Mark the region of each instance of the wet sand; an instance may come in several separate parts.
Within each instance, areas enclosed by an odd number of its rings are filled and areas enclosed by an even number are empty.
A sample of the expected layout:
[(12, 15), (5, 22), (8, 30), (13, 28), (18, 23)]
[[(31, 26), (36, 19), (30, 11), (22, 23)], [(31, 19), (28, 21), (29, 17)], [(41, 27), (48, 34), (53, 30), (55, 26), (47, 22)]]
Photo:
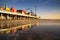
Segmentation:
[[(0, 34), (0, 40), (60, 40), (60, 25), (56, 25), (59, 24), (60, 24), (59, 22), (52, 22), (54, 23), (50, 22), (47, 23), (46, 21), (46, 26), (44, 22), (44, 25), (41, 21), (40, 25), (36, 26), (37, 25), (33, 25), (31, 26), (33, 27), (22, 30), (18, 29), (16, 33), (12, 33), (12, 32), (7, 34), (3, 33), (5, 34)], [(48, 23), (50, 24), (49, 26)]]

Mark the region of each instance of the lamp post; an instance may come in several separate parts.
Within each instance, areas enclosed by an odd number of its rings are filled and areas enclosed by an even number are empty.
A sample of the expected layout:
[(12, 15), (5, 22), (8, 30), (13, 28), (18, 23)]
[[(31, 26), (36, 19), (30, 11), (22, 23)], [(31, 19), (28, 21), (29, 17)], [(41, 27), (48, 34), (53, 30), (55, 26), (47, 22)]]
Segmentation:
[(36, 6), (36, 4), (35, 7), (35, 14), (37, 14), (36, 9), (37, 11)]

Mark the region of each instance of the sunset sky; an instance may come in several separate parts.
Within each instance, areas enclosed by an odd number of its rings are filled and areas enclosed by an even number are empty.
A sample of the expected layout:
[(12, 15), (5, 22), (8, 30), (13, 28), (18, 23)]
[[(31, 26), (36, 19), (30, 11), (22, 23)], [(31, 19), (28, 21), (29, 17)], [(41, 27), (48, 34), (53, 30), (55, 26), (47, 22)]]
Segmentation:
[(28, 11), (27, 8), (30, 8), (34, 13), (35, 11), (35, 7), (36, 5), (36, 9), (37, 13), (36, 14), (40, 16), (41, 16), (42, 19), (60, 19), (60, 0), (0, 0), (0, 6), (3, 6), (4, 8), (5, 1), (9, 8), (10, 6), (10, 9), (13, 5), (16, 9), (24, 9)]

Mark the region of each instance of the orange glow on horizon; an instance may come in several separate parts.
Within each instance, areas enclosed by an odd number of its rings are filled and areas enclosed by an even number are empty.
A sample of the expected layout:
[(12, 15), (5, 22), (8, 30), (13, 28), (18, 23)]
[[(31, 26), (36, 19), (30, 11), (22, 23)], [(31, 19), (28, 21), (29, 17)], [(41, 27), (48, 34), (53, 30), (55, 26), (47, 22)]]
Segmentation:
[(41, 19), (60, 19), (60, 14), (43, 14), (45, 15), (41, 15)]

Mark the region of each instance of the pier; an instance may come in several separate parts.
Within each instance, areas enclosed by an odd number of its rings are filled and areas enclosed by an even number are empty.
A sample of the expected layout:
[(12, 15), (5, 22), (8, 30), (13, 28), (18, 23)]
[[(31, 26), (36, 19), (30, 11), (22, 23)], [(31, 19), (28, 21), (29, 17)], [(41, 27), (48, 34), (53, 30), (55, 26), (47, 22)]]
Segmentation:
[(15, 28), (16, 29), (21, 28), (22, 30), (28, 27), (25, 26), (30, 26), (31, 28), (31, 25), (36, 25), (38, 22), (39, 24), (40, 16), (38, 16), (32, 12), (32, 9), (31, 12), (27, 12), (26, 10), (20, 10), (22, 9), (18, 10), (17, 10), (13, 7), (10, 8), (6, 6), (6, 3), (4, 8), (2, 7), (0, 7), (0, 32), (4, 32), (8, 31), (9, 32)]
[(7, 20), (5, 19), (10, 20), (14, 20), (25, 19), (36, 19), (40, 18), (36, 16), (26, 15), (24, 14), (11, 12), (3, 11), (0, 10), (0, 19), (2, 19)]
[[(8, 30), (12, 30), (13, 28), (16, 28), (16, 29), (20, 27), (21, 28), (23, 29), (26, 28), (26, 26), (29, 26), (31, 24), (33, 25), (39, 22), (39, 17), (38, 16), (26, 15), (26, 14), (18, 13), (18, 12), (2, 11), (2, 10), (0, 10), (0, 32), (3, 32)], [(22, 26), (22, 25), (24, 25)], [(25, 26), (23, 27), (23, 26)]]

